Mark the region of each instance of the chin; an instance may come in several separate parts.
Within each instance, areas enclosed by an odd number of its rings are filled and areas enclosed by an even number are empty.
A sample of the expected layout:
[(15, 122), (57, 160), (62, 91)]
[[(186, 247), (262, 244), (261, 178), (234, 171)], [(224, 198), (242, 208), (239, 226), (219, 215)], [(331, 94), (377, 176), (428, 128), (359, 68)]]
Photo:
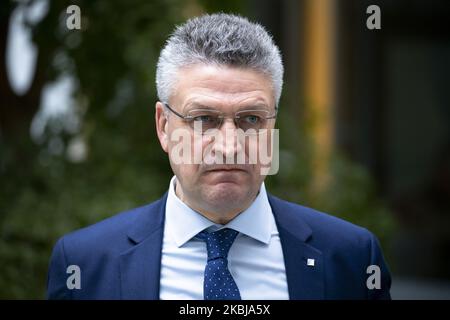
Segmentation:
[(243, 186), (235, 183), (230, 183), (224, 182), (213, 186), (209, 186), (204, 192), (204, 198), (213, 208), (218, 209), (231, 209), (235, 207), (241, 207), (245, 201), (247, 202), (251, 192), (250, 192), (249, 188)]

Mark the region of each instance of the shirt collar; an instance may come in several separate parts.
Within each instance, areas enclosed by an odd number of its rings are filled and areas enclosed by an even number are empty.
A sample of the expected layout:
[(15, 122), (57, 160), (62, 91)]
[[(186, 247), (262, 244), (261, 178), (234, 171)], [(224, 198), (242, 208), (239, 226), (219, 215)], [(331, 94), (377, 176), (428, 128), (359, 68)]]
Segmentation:
[(180, 247), (191, 239), (200, 232), (206, 229), (215, 231), (224, 228), (230, 228), (266, 244), (269, 244), (273, 227), (275, 223), (270, 205), (268, 199), (264, 183), (262, 183), (259, 193), (249, 208), (245, 210), (227, 224), (225, 225), (216, 224), (199, 213), (193, 210), (182, 201), (178, 197), (175, 193), (176, 176), (171, 179), (170, 183), (166, 207), (166, 224), (168, 224), (168, 230), (171, 234), (177, 246)]

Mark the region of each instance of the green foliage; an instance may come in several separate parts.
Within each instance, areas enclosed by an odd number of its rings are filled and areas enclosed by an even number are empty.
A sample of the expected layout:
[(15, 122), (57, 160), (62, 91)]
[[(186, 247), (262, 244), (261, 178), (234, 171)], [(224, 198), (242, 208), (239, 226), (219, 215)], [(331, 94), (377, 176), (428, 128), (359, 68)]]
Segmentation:
[[(166, 191), (171, 173), (167, 159), (156, 138), (153, 107), (157, 99), (154, 81), (156, 59), (165, 40), (175, 24), (183, 19), (179, 12), (182, 7), (182, 1), (135, 1), (74, 1), (82, 10), (82, 31), (61, 31), (60, 18), (69, 3), (51, 1), (50, 12), (42, 22), (33, 28), (33, 38), (39, 49), (48, 52), (48, 48), (55, 47), (51, 64), (46, 66), (45, 73), (53, 75), (47, 79), (57, 79), (59, 75), (73, 75), (78, 85), (74, 95), (76, 106), (68, 116), (51, 118), (37, 144), (8, 145), (1, 140), (0, 196), (0, 298), (45, 298), (47, 268), (52, 248), (56, 240), (64, 234), (96, 222), (124, 210), (149, 203), (158, 198)], [(89, 147), (86, 162), (71, 163), (66, 156), (67, 147), (74, 138), (84, 139)], [(21, 163), (15, 161), (13, 156), (15, 149), (27, 149), (28, 158), (22, 158)], [(55, 152), (51, 146), (55, 139), (63, 144), (62, 152)], [(81, 125), (75, 130), (68, 128), (67, 122), (79, 121)]]

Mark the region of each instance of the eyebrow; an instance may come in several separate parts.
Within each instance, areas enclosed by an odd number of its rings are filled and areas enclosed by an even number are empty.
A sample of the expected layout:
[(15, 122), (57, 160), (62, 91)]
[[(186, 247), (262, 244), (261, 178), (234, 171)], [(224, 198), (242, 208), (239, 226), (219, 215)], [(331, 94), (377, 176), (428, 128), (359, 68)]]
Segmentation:
[[(183, 112), (185, 113), (196, 109), (210, 110), (217, 111), (223, 111), (205, 104), (194, 102), (183, 108)], [(235, 112), (243, 111), (248, 110), (266, 110), (271, 111), (269, 106), (268, 106), (264, 104), (258, 103), (254, 105), (245, 106), (238, 109)]]
[(197, 109), (215, 110), (217, 110), (217, 109), (210, 106), (195, 102), (190, 104), (184, 108), (183, 109), (184, 112), (186, 112)]

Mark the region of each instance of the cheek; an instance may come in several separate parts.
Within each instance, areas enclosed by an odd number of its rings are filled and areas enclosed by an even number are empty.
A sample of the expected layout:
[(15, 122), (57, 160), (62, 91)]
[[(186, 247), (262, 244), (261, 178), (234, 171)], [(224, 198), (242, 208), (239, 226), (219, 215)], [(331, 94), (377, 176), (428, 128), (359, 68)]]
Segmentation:
[(199, 136), (201, 135), (192, 138), (192, 149), (191, 149), (193, 157), (194, 163), (203, 165), (208, 161), (206, 160), (211, 158), (213, 146), (214, 143), (212, 138), (208, 136)]
[(257, 136), (249, 136), (251, 137), (246, 137), (245, 142), (245, 152), (249, 162), (255, 166), (259, 165), (258, 164), (259, 157), (258, 152), (259, 149), (258, 144), (258, 140)]
[(201, 140), (200, 145), (195, 146), (195, 141), (193, 136), (190, 131), (187, 131), (182, 128), (172, 131), (169, 140), (169, 156), (172, 169), (185, 186), (192, 188), (198, 184), (199, 176), (199, 165), (195, 157), (195, 149), (199, 146), (201, 151)]
[(171, 161), (171, 166), (174, 173), (181, 182), (182, 186), (188, 190), (192, 190), (199, 186), (200, 179), (199, 170), (199, 166), (194, 164), (176, 164)]
[(198, 179), (198, 165), (187, 164), (183, 164), (178, 166), (178, 173), (187, 184), (194, 185), (197, 183)]

